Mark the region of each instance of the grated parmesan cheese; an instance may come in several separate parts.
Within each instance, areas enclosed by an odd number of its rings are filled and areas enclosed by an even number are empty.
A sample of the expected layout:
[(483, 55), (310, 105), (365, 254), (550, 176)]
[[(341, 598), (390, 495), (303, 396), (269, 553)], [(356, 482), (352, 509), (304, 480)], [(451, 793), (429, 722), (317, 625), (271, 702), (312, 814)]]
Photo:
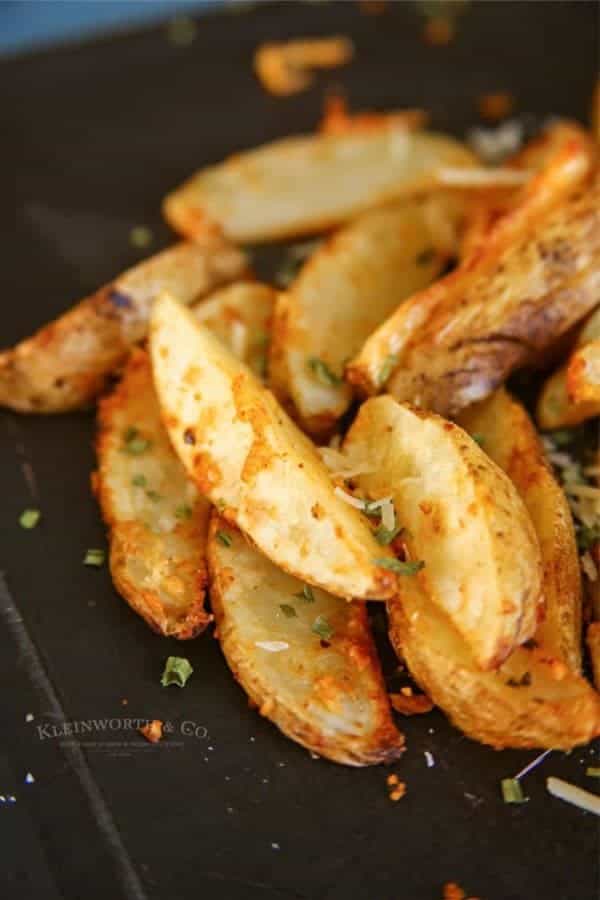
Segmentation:
[(559, 778), (553, 777), (549, 777), (546, 783), (547, 789), (551, 795), (567, 802), (581, 809), (600, 816), (600, 796), (591, 793)]
[(346, 492), (338, 486), (334, 488), (334, 493), (342, 500), (349, 505), (359, 510), (364, 511), (366, 505), (364, 500), (361, 500)]
[(271, 652), (280, 652), (289, 648), (289, 644), (284, 641), (255, 641), (255, 646), (266, 651)]
[(391, 532), (395, 530), (396, 520), (394, 505), (390, 497), (389, 501), (381, 505), (381, 523), (386, 530)]

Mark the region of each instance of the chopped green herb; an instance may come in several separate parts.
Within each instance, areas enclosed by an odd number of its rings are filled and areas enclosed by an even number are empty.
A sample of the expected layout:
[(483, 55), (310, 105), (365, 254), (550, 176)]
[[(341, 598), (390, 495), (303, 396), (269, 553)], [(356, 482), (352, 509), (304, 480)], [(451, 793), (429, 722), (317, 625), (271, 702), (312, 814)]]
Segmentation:
[(19, 523), (22, 528), (30, 530), (34, 528), (40, 520), (41, 512), (36, 509), (25, 509), (21, 514), (19, 518)]
[(378, 380), (379, 387), (385, 385), (398, 363), (398, 356), (395, 354), (391, 354), (386, 357), (379, 373)]
[(168, 656), (161, 679), (161, 686), (167, 686), (175, 684), (183, 688), (193, 671), (193, 668), (187, 658), (172, 656)]
[(334, 373), (324, 361), (316, 357), (310, 357), (308, 360), (308, 365), (310, 369), (319, 381), (326, 386), (336, 386), (342, 383), (342, 378)]
[(485, 438), (482, 434), (476, 433), (475, 433), (471, 436), (473, 441), (477, 443), (480, 447), (484, 447), (486, 442)]
[(403, 530), (402, 526), (396, 526), (394, 529), (390, 530), (386, 528), (380, 523), (374, 534), (375, 538), (380, 545), (385, 546), (389, 545)]
[(556, 447), (565, 447), (573, 443), (577, 433), (573, 430), (565, 429), (554, 430), (547, 435)]
[(152, 241), (153, 237), (151, 229), (146, 226), (140, 225), (131, 229), (130, 234), (130, 243), (138, 249), (143, 249), (148, 246), (149, 246)]
[(324, 616), (319, 615), (314, 621), (310, 629), (321, 638), (328, 641), (334, 634), (334, 630)]
[(378, 558), (373, 561), (375, 565), (388, 569), (400, 575), (413, 575), (424, 568), (425, 564), (423, 560), (403, 561), (392, 558)]
[(162, 495), (161, 495), (156, 491), (152, 489), (146, 491), (146, 495), (151, 501), (156, 502), (160, 501), (162, 499)]
[(83, 564), (89, 566), (99, 567), (103, 565), (105, 561), (105, 551), (102, 549), (96, 549), (92, 548), (87, 550), (83, 560)]
[(312, 588), (308, 585), (305, 584), (300, 592), (293, 595), (303, 600), (308, 603), (312, 603), (315, 602), (315, 599)]
[(232, 543), (232, 539), (230, 535), (222, 530), (218, 530), (216, 533), (217, 540), (225, 547), (231, 547)]
[(167, 32), (169, 42), (174, 45), (183, 47), (191, 45), (197, 36), (198, 27), (195, 21), (188, 16), (183, 15), (174, 18), (168, 23)]
[(600, 778), (600, 767), (588, 767), (586, 770), (586, 776), (594, 778)]
[(192, 508), (188, 505), (184, 504), (179, 506), (175, 509), (175, 514), (176, 518), (183, 520), (184, 519), (189, 519), (192, 515)]
[(583, 525), (577, 530), (577, 543), (580, 550), (584, 552), (588, 550), (600, 541), (600, 525), (595, 525), (591, 527)]
[(518, 688), (527, 686), (531, 685), (532, 680), (530, 672), (526, 671), (520, 678), (509, 678), (506, 682), (507, 686)]
[(140, 436), (138, 429), (132, 426), (129, 426), (124, 433), (123, 440), (122, 451), (134, 455), (138, 455), (142, 453), (151, 446), (151, 442), (148, 440)]
[(418, 254), (416, 258), (416, 264), (419, 266), (424, 266), (430, 264), (434, 259), (436, 254), (434, 248), (430, 247), (425, 249)]
[(135, 474), (132, 479), (132, 485), (139, 487), (144, 487), (147, 485), (147, 481), (146, 477), (142, 474)]
[(289, 604), (280, 604), (280, 608), (283, 614), (288, 618), (297, 617), (297, 613), (295, 608)]
[(519, 781), (514, 778), (506, 778), (501, 781), (501, 789), (504, 802), (508, 804), (520, 804), (526, 802), (527, 799), (524, 795)]

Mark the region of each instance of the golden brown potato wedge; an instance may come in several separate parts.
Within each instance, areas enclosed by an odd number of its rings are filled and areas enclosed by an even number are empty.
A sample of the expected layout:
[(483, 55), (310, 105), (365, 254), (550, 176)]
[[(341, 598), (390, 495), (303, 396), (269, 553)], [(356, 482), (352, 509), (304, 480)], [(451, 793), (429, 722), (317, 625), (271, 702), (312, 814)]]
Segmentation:
[(399, 579), (402, 596), (405, 581), (415, 579), (434, 607), (444, 613), (470, 649), (477, 664), (483, 669), (497, 668), (513, 649), (533, 635), (541, 602), (542, 567), (538, 542), (528, 512), (511, 481), (461, 428), (431, 413), (399, 404), (387, 395), (365, 402), (344, 441), (344, 451), (366, 460), (371, 469), (353, 480), (370, 500), (392, 495), (399, 522), (406, 530), (402, 537), (410, 559), (424, 561), (424, 568), (410, 577)]
[(592, 666), (594, 681), (597, 689), (600, 689), (600, 620), (589, 624), (587, 628), (586, 639), (590, 655)]
[(246, 532), (261, 550), (281, 568), (333, 594), (348, 598), (387, 598), (397, 589), (394, 574), (373, 561), (382, 555), (363, 516), (337, 496), (326, 469), (310, 440), (292, 423), (268, 390), (174, 299), (164, 294), (155, 304), (151, 323), (150, 342), (155, 382), (166, 426), (174, 447), (189, 474), (203, 493), (224, 512), (226, 518)]
[(449, 415), (489, 395), (516, 368), (534, 361), (596, 305), (600, 289), (600, 177), (589, 184), (590, 155), (574, 141), (539, 175), (532, 179), (518, 208), (499, 219), (481, 252), (470, 256), (456, 271), (406, 302), (371, 336), (346, 371), (350, 381), (368, 394), (382, 388), (382, 374), (392, 371), (386, 387), (395, 396)]
[(270, 286), (256, 282), (239, 282), (221, 289), (192, 308), (197, 321), (207, 328), (260, 377), (264, 377), (266, 373), (267, 354), (276, 293)]
[(171, 289), (184, 304), (191, 304), (211, 290), (242, 276), (248, 264), (243, 252), (221, 239), (208, 235), (202, 242), (177, 244), (135, 266), (15, 347), (0, 354), (0, 404), (22, 412), (47, 413), (63, 412), (85, 406), (101, 392), (109, 376), (124, 362), (132, 345), (145, 336), (152, 300), (162, 290)]
[(360, 766), (392, 761), (402, 754), (404, 741), (392, 722), (388, 700), (369, 626), (365, 605), (357, 602), (349, 603), (306, 585), (276, 567), (226, 521), (213, 514), (208, 551), (212, 603), (220, 646), (233, 673), (254, 704), (288, 736), (317, 754), (341, 763)]
[(304, 429), (315, 436), (326, 437), (351, 403), (351, 388), (343, 379), (344, 363), (358, 351), (368, 336), (404, 298), (430, 283), (440, 272), (455, 247), (460, 208), (458, 198), (440, 194), (422, 202), (405, 202), (369, 211), (321, 245), (302, 269), (288, 291), (280, 296), (276, 306), (270, 360), (271, 383), (277, 395), (286, 400), (291, 399), (295, 412)]
[[(573, 400), (569, 395), (567, 382), (568, 378), (569, 360), (548, 377), (542, 388), (538, 400), (536, 413), (539, 426), (546, 431), (575, 425), (600, 414), (600, 400)], [(596, 309), (590, 316), (580, 330), (575, 342), (576, 349), (584, 346), (600, 337), (600, 309)]]
[(360, 132), (289, 137), (233, 156), (218, 165), (203, 169), (165, 198), (163, 212), (170, 225), (181, 234), (194, 237), (216, 228), (232, 240), (256, 242), (311, 233), (338, 225), (369, 208), (397, 198), (409, 196), (436, 186), (435, 172), (438, 168), (475, 166), (477, 158), (461, 144), (448, 136), (433, 133), (408, 131), (402, 121), (397, 128), (389, 127)]
[(600, 407), (600, 339), (596, 339), (582, 346), (574, 352), (568, 363), (566, 379), (568, 396), (575, 405), (585, 404), (587, 408), (593, 404), (596, 408)]
[(586, 681), (533, 641), (515, 650), (498, 670), (483, 672), (477, 666), (465, 643), (444, 614), (435, 607), (417, 580), (408, 578), (403, 580), (401, 597), (387, 602), (391, 640), (397, 652), (405, 661), (412, 675), (431, 698), (467, 736), (497, 748), (521, 748), (568, 749), (588, 742), (600, 734), (600, 698)]
[(581, 646), (582, 606), (580, 565), (571, 513), (565, 494), (553, 476), (537, 433), (524, 408), (502, 388), (486, 400), (463, 412), (458, 421), (462, 427), (481, 442), (482, 449), (509, 477), (521, 496), (530, 516), (539, 541), (543, 565), (544, 617), (536, 628), (535, 641), (555, 658), (560, 659), (574, 672), (581, 672)]
[(94, 482), (103, 517), (109, 529), (111, 574), (116, 588), (129, 604), (157, 632), (182, 639), (191, 638), (202, 632), (212, 617), (203, 609), (207, 576), (205, 558), (210, 506), (187, 476), (171, 446), (160, 417), (149, 358), (145, 351), (135, 349), (126, 366), (122, 380), (113, 392), (100, 401), (98, 416), (99, 428), (97, 443), (98, 468)]
[[(98, 470), (94, 480), (104, 519), (109, 529), (111, 571), (116, 588), (133, 608), (163, 635), (181, 638), (193, 637), (205, 627), (211, 617), (204, 611), (205, 557), (209, 504), (190, 481), (171, 445), (161, 420), (148, 354), (141, 350), (134, 350), (119, 384), (111, 395), (101, 400), (99, 409)], [(267, 333), (274, 292), (264, 284), (249, 282), (222, 289), (193, 309), (193, 313), (241, 358), (250, 364), (259, 364), (259, 350)]]

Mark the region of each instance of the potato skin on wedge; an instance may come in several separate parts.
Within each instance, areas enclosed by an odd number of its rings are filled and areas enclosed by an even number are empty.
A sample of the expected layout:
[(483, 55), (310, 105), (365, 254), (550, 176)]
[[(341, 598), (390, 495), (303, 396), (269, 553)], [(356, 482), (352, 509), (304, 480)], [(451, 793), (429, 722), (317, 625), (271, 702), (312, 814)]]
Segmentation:
[[(271, 384), (276, 394), (284, 400), (291, 398), (295, 412), (304, 429), (315, 436), (326, 437), (349, 406), (352, 398), (350, 386), (343, 380), (344, 363), (357, 352), (370, 333), (407, 297), (430, 283), (440, 273), (452, 250), (448, 234), (455, 236), (460, 213), (458, 199), (442, 195), (419, 202), (404, 202), (370, 211), (338, 232), (316, 250), (286, 293), (281, 294), (277, 301), (270, 355)], [(444, 244), (440, 245), (440, 229), (444, 231)], [(328, 371), (322, 372), (319, 363), (325, 363)]]
[(471, 650), (477, 665), (484, 669), (497, 668), (513, 648), (533, 636), (542, 599), (540, 551), (534, 529), (522, 501), (509, 479), (461, 428), (431, 413), (397, 403), (392, 397), (383, 396), (364, 403), (344, 442), (344, 450), (366, 460), (371, 470), (353, 480), (369, 499), (392, 495), (398, 521), (407, 531), (402, 537), (411, 558), (424, 561), (425, 567), (417, 574), (399, 578), (400, 597), (408, 581), (417, 581), (432, 604), (447, 616)]
[[(392, 722), (389, 703), (368, 622), (365, 605), (357, 602), (347, 603), (316, 588), (308, 593), (304, 584), (276, 567), (225, 520), (213, 513), (208, 549), (212, 603), (220, 645), (233, 675), (262, 714), (271, 720), (284, 734), (319, 755), (339, 763), (361, 766), (392, 762), (402, 754), (405, 741)], [(325, 641), (318, 632), (329, 635)]]
[(157, 633), (182, 639), (193, 638), (204, 630), (211, 619), (204, 606), (207, 572), (205, 558), (210, 506), (189, 480), (171, 445), (162, 423), (148, 355), (143, 350), (135, 350), (128, 361), (122, 380), (114, 391), (100, 401), (98, 419), (100, 428), (97, 440), (98, 469), (94, 479), (94, 486), (109, 533), (111, 574), (116, 588), (129, 604)]
[(435, 172), (440, 167), (471, 167), (477, 164), (475, 156), (455, 139), (440, 134), (407, 131), (403, 122), (398, 128), (388, 127), (363, 132), (308, 135), (285, 138), (233, 156), (221, 163), (201, 170), (165, 198), (162, 210), (167, 221), (177, 232), (188, 237), (201, 236), (211, 230), (218, 230), (233, 241), (258, 242), (280, 238), (288, 238), (331, 228), (374, 206), (402, 197), (413, 196), (436, 185)]
[(581, 665), (582, 593), (580, 566), (571, 512), (565, 495), (553, 475), (537, 433), (524, 408), (502, 388), (485, 401), (466, 410), (459, 419), (459, 425), (480, 440), (483, 450), (510, 478), (520, 495), (529, 513), (539, 541), (543, 567), (544, 616), (538, 625), (535, 635), (536, 642), (554, 657), (566, 663), (573, 672), (580, 673)]
[[(489, 396), (516, 368), (532, 363), (596, 305), (600, 289), (600, 177), (590, 184), (584, 182), (590, 163), (567, 151), (527, 186), (523, 201), (516, 209), (501, 217), (479, 253), (471, 254), (456, 271), (409, 300), (372, 335), (346, 371), (351, 382), (367, 393), (377, 392), (385, 360), (393, 357), (396, 366), (386, 386), (395, 397), (453, 416), (468, 405)], [(566, 186), (585, 184), (565, 199)]]
[(173, 298), (164, 294), (154, 305), (150, 342), (154, 376), (164, 421), (176, 452), (199, 489), (217, 506), (225, 509), (226, 518), (240, 527), (270, 559), (290, 573), (333, 594), (347, 598), (386, 599), (397, 589), (395, 575), (373, 562), (383, 554), (361, 514), (337, 497), (326, 469), (313, 445), (285, 414), (269, 391)]
[(135, 266), (15, 347), (0, 353), (0, 405), (22, 412), (39, 413), (58, 413), (81, 408), (93, 401), (106, 385), (108, 377), (120, 367), (132, 346), (145, 336), (152, 300), (164, 289), (173, 290), (184, 304), (191, 304), (209, 291), (242, 275), (247, 267), (246, 257), (241, 251), (221, 239), (209, 235), (200, 243), (179, 243)]

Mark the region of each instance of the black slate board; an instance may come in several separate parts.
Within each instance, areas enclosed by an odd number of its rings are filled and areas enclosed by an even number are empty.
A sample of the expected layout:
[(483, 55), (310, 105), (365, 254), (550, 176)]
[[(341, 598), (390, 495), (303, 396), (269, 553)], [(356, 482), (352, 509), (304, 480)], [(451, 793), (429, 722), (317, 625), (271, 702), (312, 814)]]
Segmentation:
[[(585, 766), (598, 758), (593, 749), (554, 755), (524, 783), (531, 800), (521, 808), (502, 805), (498, 781), (531, 761), (535, 753), (496, 753), (462, 738), (438, 713), (402, 722), (409, 748), (397, 771), (408, 784), (408, 795), (397, 805), (387, 800), (384, 769), (351, 770), (313, 759), (249, 709), (210, 636), (184, 646), (196, 670), (185, 691), (159, 687), (164, 658), (183, 647), (153, 635), (114, 594), (107, 571), (82, 567), (84, 549), (103, 545), (103, 530), (89, 490), (93, 428), (91, 413), (46, 419), (0, 415), (1, 564), (7, 583), (0, 587), (2, 699), (1, 796), (15, 795), (17, 803), (0, 803), (2, 898), (149, 898), (153, 900), (299, 898), (326, 900), (438, 900), (445, 881), (455, 880), (483, 900), (584, 900), (598, 896), (598, 832), (595, 819), (546, 796), (543, 779), (551, 773), (585, 784)], [(3, 62), (0, 66), (0, 178), (3, 202), (1, 293), (3, 300), (1, 343), (11, 344), (140, 257), (127, 240), (133, 224), (150, 224), (158, 248), (170, 239), (158, 211), (163, 194), (201, 164), (280, 135), (310, 129), (318, 118), (325, 84), (342, 84), (354, 107), (422, 106), (432, 111), (434, 126), (460, 134), (476, 120), (475, 100), (481, 93), (500, 89), (514, 92), (521, 112), (586, 117), (597, 63), (598, 23), (595, 2), (471, 3), (453, 45), (430, 49), (420, 40), (421, 21), (410, 3), (397, 3), (382, 17), (367, 17), (347, 3), (287, 3), (234, 14), (211, 13), (200, 18), (197, 40), (188, 48), (173, 47), (161, 28)], [(357, 41), (357, 61), (305, 94), (282, 101), (265, 95), (251, 76), (251, 53), (261, 39), (337, 32), (349, 34)], [(163, 744), (152, 748), (123, 719), (159, 717), (174, 727)], [(31, 533), (17, 527), (19, 512), (32, 504), (43, 510), (43, 523)], [(58, 736), (65, 723), (105, 719), (76, 740)], [(431, 751), (437, 764), (427, 769), (423, 751)]]

